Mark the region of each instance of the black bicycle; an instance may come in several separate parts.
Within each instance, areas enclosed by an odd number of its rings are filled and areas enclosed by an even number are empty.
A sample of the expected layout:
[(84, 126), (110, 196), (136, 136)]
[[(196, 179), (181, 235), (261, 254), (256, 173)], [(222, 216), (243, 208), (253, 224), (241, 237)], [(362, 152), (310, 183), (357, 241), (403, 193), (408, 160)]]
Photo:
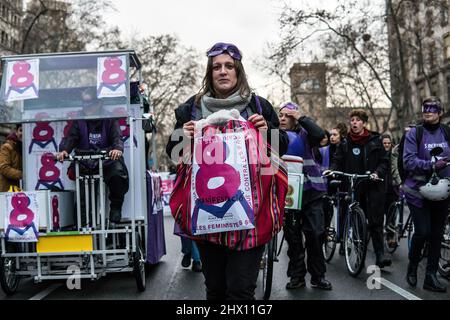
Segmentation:
[(442, 237), (441, 248), (440, 257), (438, 269), (439, 273), (444, 277), (448, 279), (450, 279), (450, 211), (447, 217), (444, 229), (443, 238)]
[(406, 219), (406, 223), (404, 223), (404, 215), (403, 217), (405, 203), (405, 199), (404, 194), (401, 194), (396, 202), (392, 203), (389, 207), (386, 219), (384, 230), (384, 240), (386, 251), (390, 253), (394, 253), (399, 245), (401, 239), (407, 237), (408, 250), (410, 249), (411, 245), (412, 236), (414, 232), (414, 227), (411, 215), (410, 213)]
[(262, 280), (263, 300), (269, 300), (271, 293), (272, 288), (273, 272), (274, 262), (278, 261), (277, 247), (278, 243), (278, 233), (265, 245), (265, 248), (261, 262), (260, 268), (262, 272)]
[[(371, 179), (371, 175), (369, 174), (360, 175), (356, 174), (351, 174), (338, 171), (330, 171), (327, 175), (334, 176), (340, 176), (349, 180), (349, 187), (345, 197), (345, 221), (343, 233), (344, 255), (347, 269), (350, 275), (354, 277), (358, 276), (364, 267), (367, 250), (367, 245), (369, 238), (367, 228), (367, 221), (366, 216), (359, 203), (356, 199), (356, 190), (359, 183), (364, 180)], [(383, 181), (383, 179), (377, 179), (377, 181)]]
[(334, 193), (325, 197), (325, 214), (326, 218), (325, 233), (325, 237), (324, 242), (322, 247), (325, 260), (328, 264), (332, 259), (336, 249), (337, 243), (340, 243), (342, 238), (342, 232), (340, 222), (341, 203), (343, 199), (347, 193), (339, 191), (339, 187), (342, 182), (337, 180), (332, 180), (329, 184), (330, 190), (337, 190)]

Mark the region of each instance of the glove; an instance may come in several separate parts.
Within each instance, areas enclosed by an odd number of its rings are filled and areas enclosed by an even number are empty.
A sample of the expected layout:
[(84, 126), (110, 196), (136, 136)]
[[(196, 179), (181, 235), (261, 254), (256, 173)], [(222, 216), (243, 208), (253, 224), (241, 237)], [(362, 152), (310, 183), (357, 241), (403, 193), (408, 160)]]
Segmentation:
[(333, 171), (326, 169), (328, 170), (323, 171), (322, 176), (326, 177), (331, 176), (331, 172)]
[(435, 169), (437, 170), (441, 170), (445, 168), (448, 164), (448, 158), (446, 157), (443, 158), (438, 160), (435, 164)]
[(377, 174), (378, 173), (374, 173), (370, 174), (370, 180), (380, 180)]

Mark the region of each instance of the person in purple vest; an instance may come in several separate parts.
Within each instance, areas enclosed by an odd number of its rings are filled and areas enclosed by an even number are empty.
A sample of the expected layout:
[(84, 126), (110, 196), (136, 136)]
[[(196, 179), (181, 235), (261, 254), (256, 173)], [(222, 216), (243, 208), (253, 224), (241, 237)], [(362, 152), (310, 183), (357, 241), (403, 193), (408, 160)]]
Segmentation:
[(414, 225), (414, 232), (409, 253), (409, 261), (406, 279), (409, 285), (415, 287), (417, 283), (417, 271), (426, 240), (429, 246), (426, 274), (423, 286), (424, 289), (437, 292), (446, 292), (447, 288), (439, 282), (436, 276), (440, 255), (441, 239), (443, 235), (445, 221), (448, 211), (449, 200), (433, 201), (427, 199), (419, 192), (419, 188), (426, 184), (432, 173), (433, 163), (430, 152), (434, 147), (439, 146), (444, 150), (434, 165), (439, 177), (450, 177), (450, 167), (447, 167), (447, 161), (450, 157), (450, 150), (441, 119), (443, 112), (442, 102), (436, 97), (429, 97), (424, 100), (422, 105), (423, 125), (423, 132), (421, 141), (416, 141), (416, 133), (417, 127), (412, 128), (406, 135), (403, 154), (404, 169), (406, 173), (406, 179), (403, 187), (407, 203), (411, 213)]
[[(110, 211), (109, 218), (111, 222), (119, 223), (121, 219), (121, 214), (124, 197), (129, 188), (129, 183), (128, 172), (123, 157), (124, 145), (118, 120), (114, 119), (102, 119), (98, 120), (80, 120), (74, 121), (69, 131), (68, 135), (60, 144), (57, 158), (60, 162), (71, 153), (74, 149), (85, 150), (107, 150), (111, 159), (104, 162), (104, 180), (109, 189)], [(98, 109), (102, 107), (102, 100), (98, 99), (95, 90), (86, 89), (82, 94), (83, 110), (84, 115), (92, 115), (99, 114)], [(82, 167), (89, 169), (98, 169), (98, 163), (85, 162)], [(83, 191), (80, 196), (83, 196)]]
[[(301, 115), (298, 104), (290, 102), (281, 105), (279, 113), (280, 123), (280, 128), (287, 131), (289, 139), (287, 155), (299, 156), (303, 158), (304, 188), (301, 211), (297, 210), (286, 209), (284, 231), (288, 246), (288, 253), (289, 261), (287, 275), (291, 279), (286, 285), (286, 289), (294, 289), (306, 286), (305, 278), (307, 271), (311, 274), (311, 287), (320, 289), (331, 290), (333, 285), (325, 278), (326, 267), (322, 249), (324, 234), (324, 215), (322, 198), (326, 193), (327, 188), (325, 179), (321, 176), (321, 164), (314, 157), (313, 148), (319, 147), (326, 134), (324, 130), (315, 124), (312, 119)], [(307, 253), (307, 262), (305, 265), (305, 246)], [(306, 241), (304, 246), (302, 232), (305, 236)]]
[[(379, 180), (384, 178), (388, 169), (389, 161), (388, 155), (383, 146), (380, 134), (376, 132), (369, 131), (366, 127), (369, 118), (367, 112), (362, 109), (356, 109), (349, 114), (350, 120), (350, 130), (346, 140), (340, 143), (332, 157), (330, 166), (330, 170), (335, 171), (342, 171), (347, 173), (362, 174), (370, 172), (372, 177), (370, 181), (366, 180), (358, 184), (357, 195), (357, 199), (365, 213), (368, 220), (368, 229), (370, 233), (375, 254), (376, 260), (375, 264), (380, 268), (391, 265), (391, 260), (384, 255), (384, 243), (383, 232), (384, 214), (383, 206), (379, 204), (384, 202), (384, 183)], [(346, 190), (347, 181), (344, 179), (344, 185), (341, 189)], [(326, 170), (323, 174), (328, 175), (330, 171)]]

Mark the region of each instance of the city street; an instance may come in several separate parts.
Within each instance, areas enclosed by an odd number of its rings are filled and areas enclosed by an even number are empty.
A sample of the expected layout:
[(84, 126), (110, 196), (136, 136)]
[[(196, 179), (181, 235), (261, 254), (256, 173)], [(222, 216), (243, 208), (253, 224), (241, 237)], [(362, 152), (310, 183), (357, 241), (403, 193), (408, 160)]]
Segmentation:
[[(106, 277), (94, 282), (87, 280), (81, 281), (81, 290), (68, 290), (65, 281), (54, 281), (35, 284), (29, 279), (24, 279), (21, 283), (18, 291), (13, 297), (7, 297), (1, 292), (1, 299), (30, 299), (34, 300), (49, 299), (74, 299), (78, 300), (83, 299), (92, 300), (96, 299), (145, 300), (205, 300), (205, 291), (203, 281), (203, 275), (181, 267), (181, 245), (178, 237), (173, 235), (173, 220), (171, 216), (165, 216), (165, 230), (167, 253), (158, 264), (150, 267), (147, 276), (147, 287), (145, 292), (139, 293), (136, 288), (135, 280), (132, 274), (110, 274)], [(450, 293), (442, 294), (432, 293), (425, 291), (421, 288), (425, 266), (422, 262), (419, 271), (418, 288), (409, 288), (404, 279), (407, 264), (406, 241), (402, 239), (401, 245), (392, 256), (393, 266), (382, 271), (381, 289), (368, 289), (367, 280), (372, 274), (361, 274), (357, 279), (349, 276), (345, 267), (345, 259), (336, 252), (332, 262), (327, 265), (327, 277), (333, 284), (333, 291), (323, 291), (310, 288), (308, 275), (307, 280), (307, 287), (289, 291), (285, 289), (285, 285), (288, 280), (286, 275), (287, 263), (286, 251), (288, 246), (284, 243), (279, 259), (274, 266), (274, 279), (271, 300), (412, 300), (416, 299), (429, 300), (445, 300), (450, 298)], [(370, 244), (366, 262), (366, 267), (374, 263), (374, 255)], [(258, 280), (257, 299), (261, 299), (261, 281)], [(449, 281), (441, 278), (443, 283), (450, 285)], [(373, 281), (368, 282), (373, 285)]]

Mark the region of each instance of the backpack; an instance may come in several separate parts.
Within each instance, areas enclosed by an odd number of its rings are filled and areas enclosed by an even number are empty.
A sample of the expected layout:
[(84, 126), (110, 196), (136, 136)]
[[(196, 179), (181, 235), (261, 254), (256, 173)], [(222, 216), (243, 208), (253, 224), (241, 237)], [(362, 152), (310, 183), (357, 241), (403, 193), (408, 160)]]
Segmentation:
[[(247, 155), (257, 160), (249, 164), (251, 192), (254, 203), (254, 229), (228, 231), (194, 235), (193, 224), (195, 224), (195, 209), (191, 215), (191, 197), (192, 175), (193, 168), (192, 163), (180, 163), (177, 168), (177, 175), (169, 203), (176, 224), (175, 233), (182, 236), (198, 241), (202, 241), (225, 246), (233, 250), (248, 250), (263, 245), (271, 240), (281, 229), (283, 225), (285, 200), (287, 189), (287, 171), (285, 165), (268, 144), (266, 144), (260, 133), (255, 130), (252, 123), (229, 120), (225, 125), (209, 125), (203, 128), (203, 133), (207, 130), (218, 130), (222, 132), (232, 128), (235, 132), (244, 132)], [(270, 175), (262, 175), (260, 171), (273, 170), (273, 168), (279, 168)], [(272, 157), (268, 158), (265, 147), (271, 151)]]
[[(404, 168), (403, 155), (404, 147), (406, 136), (407, 133), (404, 133), (400, 141), (398, 148), (398, 154), (397, 163), (398, 171), (403, 185), (404, 181), (405, 182), (407, 175), (407, 173)], [(423, 129), (424, 131), (423, 125), (418, 125), (414, 128), (416, 128), (416, 142), (418, 143), (422, 140), (423, 134)], [(445, 138), (448, 141), (450, 141), (450, 129), (449, 125), (441, 124), (441, 128), (443, 129)]]

